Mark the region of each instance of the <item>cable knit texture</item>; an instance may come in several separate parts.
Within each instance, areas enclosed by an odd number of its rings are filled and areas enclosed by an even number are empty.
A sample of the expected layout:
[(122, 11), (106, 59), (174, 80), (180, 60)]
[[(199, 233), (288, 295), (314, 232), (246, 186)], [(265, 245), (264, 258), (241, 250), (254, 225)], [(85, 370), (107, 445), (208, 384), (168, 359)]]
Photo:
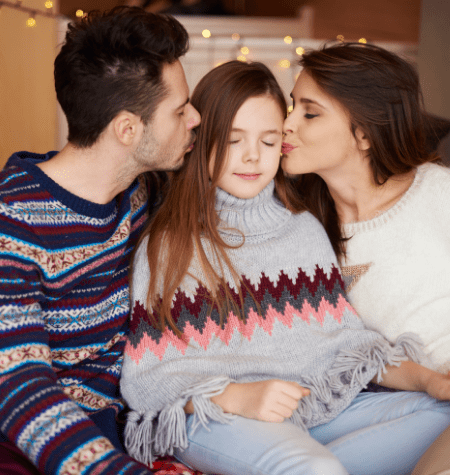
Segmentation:
[(356, 309), (367, 326), (380, 332), (393, 343), (403, 332), (416, 332), (424, 341), (424, 349), (429, 358), (424, 364), (443, 373), (450, 371), (450, 169), (434, 164), (425, 164), (418, 168), (413, 183), (400, 200), (391, 208), (372, 220), (343, 225), (344, 234), (351, 238), (347, 243), (347, 258), (343, 263), (342, 269), (350, 301)]
[[(147, 187), (144, 180), (136, 181), (116, 199), (105, 205), (88, 202), (64, 190), (43, 173), (35, 164), (54, 156), (56, 152), (40, 155), (21, 152), (12, 156), (0, 176), (0, 432), (12, 442), (46, 475), (90, 474), (101, 475), (134, 475), (151, 473), (114, 446), (104, 434), (112, 434), (118, 443), (115, 417), (123, 407), (118, 389), (129, 316), (128, 271), (130, 253), (147, 217)], [(89, 416), (97, 421), (97, 426)]]
[(139, 460), (148, 462), (157, 454), (172, 453), (173, 447), (187, 447), (184, 406), (191, 397), (194, 406), (196, 423), (206, 425), (211, 420), (227, 423), (233, 417), (210, 401), (210, 397), (223, 391), (230, 382), (249, 382), (277, 378), (296, 382), (311, 389), (311, 395), (302, 399), (292, 418), (293, 423), (305, 428), (324, 423), (337, 416), (375, 375), (381, 375), (386, 364), (398, 364), (408, 356), (418, 359), (421, 345), (410, 335), (402, 335), (393, 346), (377, 333), (366, 330), (346, 298), (335, 256), (322, 226), (308, 213), (293, 215), (280, 204), (273, 195), (273, 182), (255, 198), (248, 200), (237, 199), (221, 190), (217, 192), (217, 205), (222, 221), (222, 235), (227, 242), (242, 243), (242, 233), (246, 236), (244, 245), (229, 251), (230, 259), (245, 283), (244, 293), (246, 324), (230, 311), (221, 325), (216, 311), (208, 312), (207, 291), (194, 259), (190, 271), (202, 284), (187, 276), (173, 298), (173, 319), (188, 341), (182, 341), (168, 328), (162, 333), (153, 326), (147, 315), (146, 302), (149, 273), (145, 240), (137, 251), (133, 281), (131, 330), (127, 344), (121, 382), (122, 392), (132, 409), (126, 432), (126, 445), (131, 454)]

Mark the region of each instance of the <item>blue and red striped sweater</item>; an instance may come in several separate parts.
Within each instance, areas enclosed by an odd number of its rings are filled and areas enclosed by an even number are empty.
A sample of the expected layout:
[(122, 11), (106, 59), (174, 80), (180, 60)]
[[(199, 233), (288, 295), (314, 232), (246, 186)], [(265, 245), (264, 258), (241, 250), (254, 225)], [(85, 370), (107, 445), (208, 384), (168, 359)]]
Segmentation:
[(12, 156), (0, 175), (0, 433), (20, 448), (43, 474), (65, 474), (128, 475), (152, 473), (122, 452), (116, 430), (115, 416), (123, 407), (118, 388), (129, 316), (128, 270), (130, 254), (147, 217), (147, 186), (144, 177), (137, 180), (114, 200), (106, 205), (91, 203), (66, 191), (45, 175), (35, 164), (54, 156), (57, 152), (42, 155), (20, 152)]

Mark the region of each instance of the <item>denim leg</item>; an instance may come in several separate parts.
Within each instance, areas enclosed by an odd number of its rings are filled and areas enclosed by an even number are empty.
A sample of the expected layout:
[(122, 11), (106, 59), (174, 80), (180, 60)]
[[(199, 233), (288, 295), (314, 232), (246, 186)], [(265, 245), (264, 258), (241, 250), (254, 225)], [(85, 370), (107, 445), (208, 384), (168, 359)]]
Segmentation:
[(234, 475), (349, 475), (335, 456), (321, 444), (311, 438), (309, 434), (288, 421), (281, 423), (272, 423), (237, 417), (230, 425), (210, 422), (207, 430), (200, 425), (193, 433), (192, 428), (192, 415), (187, 418), (187, 427), (189, 446), (185, 451), (176, 450), (174, 456), (188, 466), (209, 474)]
[(329, 423), (311, 429), (310, 435), (336, 455), (351, 475), (398, 475), (409, 474), (430, 445), (445, 429), (450, 423), (450, 403), (438, 401), (424, 393), (408, 392), (399, 392), (395, 393), (361, 393), (346, 410)]

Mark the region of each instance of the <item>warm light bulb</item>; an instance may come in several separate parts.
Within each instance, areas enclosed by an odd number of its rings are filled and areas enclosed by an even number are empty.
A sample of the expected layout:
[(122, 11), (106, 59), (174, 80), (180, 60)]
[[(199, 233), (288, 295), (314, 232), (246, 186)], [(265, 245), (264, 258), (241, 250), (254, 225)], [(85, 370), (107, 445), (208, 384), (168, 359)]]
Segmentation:
[(210, 30), (205, 29), (205, 30), (202, 31), (202, 36), (205, 38), (209, 38), (211, 37), (211, 33)]
[(302, 55), (304, 54), (305, 50), (303, 47), (297, 47), (296, 49), (296, 53), (301, 56)]
[(76, 16), (76, 17), (80, 18), (84, 16), (84, 11), (80, 9), (78, 9), (75, 14)]
[(51, 9), (53, 6), (53, 2), (51, 0), (47, 0), (44, 5), (46, 7), (44, 8)]
[(282, 59), (284, 60), (280, 60), (278, 64), (279, 64), (280, 67), (285, 69), (290, 68), (290, 61), (286, 59)]
[(367, 42), (366, 38), (360, 38), (358, 41), (359, 43), (366, 44)]
[(237, 60), (242, 62), (246, 62), (246, 57), (242, 55), (238, 55), (240, 56), (237, 56)]
[(243, 55), (248, 55), (249, 53), (249, 48), (247, 47), (242, 47), (240, 50)]
[(291, 44), (292, 42), (292, 37), (290, 36), (285, 36), (284, 38), (284, 42), (287, 44)]
[(338, 40), (342, 42), (344, 41), (344, 36), (342, 35), (337, 35), (336, 39), (337, 37), (337, 41)]
[(238, 33), (234, 33), (235, 34), (232, 34), (231, 38), (233, 39), (231, 40), (238, 41), (240, 39), (240, 35)]
[(26, 26), (30, 28), (32, 28), (36, 26), (36, 21), (33, 17), (29, 17), (26, 22)]
[(293, 111), (293, 107), (294, 106), (290, 105), (287, 110), (288, 113), (291, 113)]

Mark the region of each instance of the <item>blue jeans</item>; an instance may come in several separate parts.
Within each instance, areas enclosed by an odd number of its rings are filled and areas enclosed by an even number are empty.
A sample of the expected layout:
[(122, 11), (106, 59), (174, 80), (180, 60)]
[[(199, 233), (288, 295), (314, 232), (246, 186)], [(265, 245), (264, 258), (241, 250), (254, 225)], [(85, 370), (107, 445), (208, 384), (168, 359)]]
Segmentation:
[(189, 446), (185, 451), (175, 450), (175, 457), (191, 468), (210, 474), (233, 475), (396, 475), (409, 474), (428, 447), (450, 424), (450, 402), (437, 401), (424, 393), (406, 392), (390, 393), (360, 393), (346, 410), (330, 422), (313, 428), (307, 433), (290, 422), (271, 423), (238, 417), (230, 425), (210, 422), (207, 430), (201, 426), (192, 432), (193, 415), (187, 417), (187, 427)]

